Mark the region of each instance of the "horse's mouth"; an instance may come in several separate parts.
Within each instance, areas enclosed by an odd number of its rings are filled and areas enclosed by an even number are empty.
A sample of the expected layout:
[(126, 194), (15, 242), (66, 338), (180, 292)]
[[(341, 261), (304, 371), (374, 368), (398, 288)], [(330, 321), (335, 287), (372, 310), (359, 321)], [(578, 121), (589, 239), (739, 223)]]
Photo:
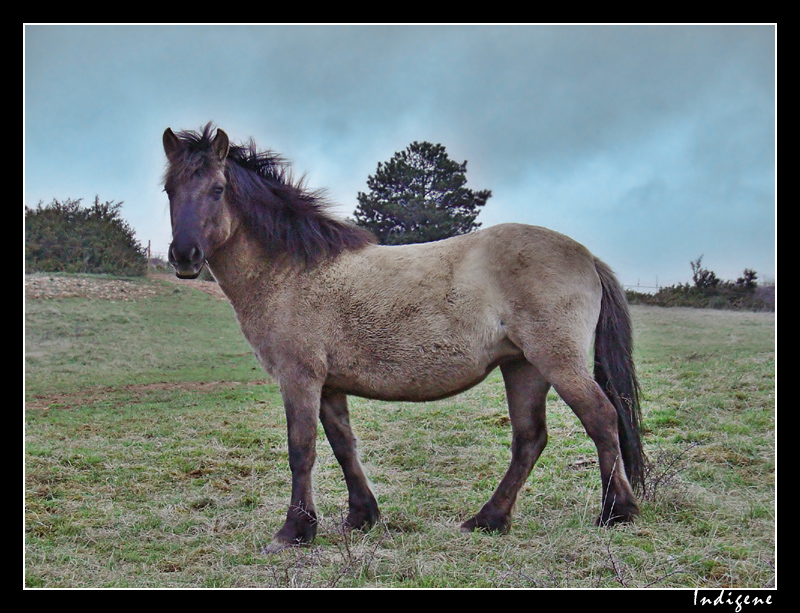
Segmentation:
[(205, 266), (205, 262), (202, 262), (199, 267), (189, 266), (185, 268), (181, 268), (174, 264), (172, 264), (177, 278), (186, 280), (187, 279), (196, 279), (200, 274)]

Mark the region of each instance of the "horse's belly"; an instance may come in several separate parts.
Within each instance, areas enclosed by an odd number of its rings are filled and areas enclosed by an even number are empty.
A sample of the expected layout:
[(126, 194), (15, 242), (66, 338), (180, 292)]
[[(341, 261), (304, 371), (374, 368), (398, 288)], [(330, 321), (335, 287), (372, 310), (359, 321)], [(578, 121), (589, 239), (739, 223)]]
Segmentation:
[(361, 359), (349, 361), (340, 365), (330, 365), (326, 386), (349, 394), (376, 399), (406, 401), (426, 401), (439, 399), (459, 393), (479, 383), (504, 360), (520, 355), (520, 350), (505, 338), (489, 346), (479, 347), (462, 346), (454, 343), (432, 342), (414, 347), (406, 347), (402, 350), (362, 352)]

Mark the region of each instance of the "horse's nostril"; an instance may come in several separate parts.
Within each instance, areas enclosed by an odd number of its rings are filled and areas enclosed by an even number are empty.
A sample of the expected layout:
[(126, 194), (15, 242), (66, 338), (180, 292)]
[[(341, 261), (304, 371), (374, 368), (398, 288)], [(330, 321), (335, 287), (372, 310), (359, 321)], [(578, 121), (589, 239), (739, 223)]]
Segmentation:
[(179, 278), (196, 278), (201, 271), (205, 263), (205, 254), (201, 246), (195, 243), (190, 244), (186, 244), (176, 241), (170, 247), (168, 253), (168, 258), (176, 273)]
[(199, 246), (193, 245), (188, 249), (180, 248), (173, 244), (169, 250), (169, 261), (176, 263), (195, 263), (204, 260), (204, 252)]

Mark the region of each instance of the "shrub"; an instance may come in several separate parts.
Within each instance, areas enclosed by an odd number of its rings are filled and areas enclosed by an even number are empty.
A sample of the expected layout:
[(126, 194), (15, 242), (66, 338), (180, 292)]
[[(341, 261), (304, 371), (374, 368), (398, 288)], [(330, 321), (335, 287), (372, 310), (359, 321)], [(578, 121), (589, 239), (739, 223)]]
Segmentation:
[(119, 216), (122, 203), (102, 202), (96, 197), (92, 207), (82, 208), (80, 199), (61, 201), (55, 199), (46, 207), (40, 202), (36, 208), (25, 208), (25, 259), (27, 272), (101, 273), (128, 276), (143, 276), (147, 271), (147, 261), (145, 251), (135, 239), (133, 229)]
[(675, 285), (660, 288), (654, 295), (627, 290), (629, 304), (637, 304), (670, 307), (680, 306), (685, 307), (760, 311), (775, 311), (775, 289), (774, 284), (758, 286), (756, 272), (750, 269), (745, 269), (742, 275), (735, 282), (720, 280), (713, 271), (701, 267), (702, 256), (690, 263), (693, 274), (693, 285), (679, 283)]

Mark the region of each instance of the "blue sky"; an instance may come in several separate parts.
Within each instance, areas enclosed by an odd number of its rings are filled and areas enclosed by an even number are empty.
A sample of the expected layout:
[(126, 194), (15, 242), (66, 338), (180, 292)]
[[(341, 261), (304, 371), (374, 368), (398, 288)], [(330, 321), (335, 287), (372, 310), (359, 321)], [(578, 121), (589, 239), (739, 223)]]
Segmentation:
[(467, 162), (468, 187), (494, 192), (478, 218), (484, 227), (510, 221), (544, 225), (574, 237), (611, 265), (625, 285), (667, 285), (691, 280), (690, 262), (703, 254), (703, 264), (723, 279), (735, 279), (746, 268), (755, 269), (761, 281), (776, 280), (776, 27), (769, 25), (533, 25), (323, 26), (293, 25), (24, 25), (24, 204), (70, 198), (123, 202), (122, 212), (142, 244), (164, 253), (171, 237), (165, 197), (160, 183), (165, 165), (160, 136), (165, 128), (198, 129), (211, 120), (237, 142), (249, 139), (288, 158), (312, 188), (325, 188), (342, 215), (351, 215), (377, 165), (416, 140), (443, 144), (453, 159)]

